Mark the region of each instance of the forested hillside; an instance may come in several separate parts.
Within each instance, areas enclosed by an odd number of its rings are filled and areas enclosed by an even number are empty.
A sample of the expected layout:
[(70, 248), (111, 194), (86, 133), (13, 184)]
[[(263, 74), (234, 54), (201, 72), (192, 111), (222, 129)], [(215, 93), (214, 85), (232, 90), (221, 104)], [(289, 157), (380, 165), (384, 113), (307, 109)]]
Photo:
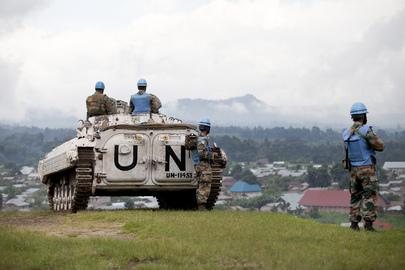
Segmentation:
[[(267, 158), (271, 161), (286, 161), (294, 163), (305, 163), (312, 162), (320, 164), (331, 164), (340, 161), (344, 155), (341, 136), (341, 131), (328, 130), (324, 131), (317, 127), (311, 129), (303, 128), (287, 128), (279, 127), (273, 128), (213, 127), (211, 142), (216, 142), (218, 146), (225, 150), (230, 162), (253, 162), (262, 158)], [(76, 137), (76, 131), (72, 129), (56, 129), (0, 125), (0, 164), (37, 166), (39, 160), (54, 147), (62, 143), (68, 139)], [(379, 164), (382, 165), (384, 161), (405, 161), (405, 131), (399, 132), (386, 132), (382, 130), (377, 130), (377, 134), (386, 142), (386, 150), (378, 155)]]
[[(229, 159), (232, 161), (242, 162), (252, 162), (262, 158), (267, 158), (271, 161), (286, 161), (294, 163), (306, 163), (311, 162), (322, 164), (330, 164), (341, 161), (344, 156), (344, 150), (342, 140), (342, 131), (335, 131), (331, 129), (324, 131), (317, 127), (312, 127), (312, 129), (302, 128), (287, 128), (282, 127), (270, 128), (263, 128), (259, 126), (254, 128), (236, 127), (213, 127), (212, 132), (213, 135), (211, 141), (217, 143), (219, 147), (225, 149)], [(377, 135), (384, 140), (387, 150), (377, 155), (380, 166), (386, 161), (405, 161), (405, 131), (397, 132), (387, 132), (383, 130), (376, 130)]]
[(33, 127), (10, 126), (4, 125), (0, 125), (0, 164), (4, 164), (10, 167), (17, 167), (17, 163), (19, 165), (37, 166), (39, 160), (44, 158), (45, 154), (52, 150), (52, 148), (62, 143), (68, 139), (76, 137), (76, 131), (72, 129), (50, 129), (48, 128), (44, 129)]
[[(307, 142), (311, 142), (318, 143), (322, 142), (337, 143), (341, 143), (343, 130), (337, 130), (329, 129), (323, 130), (315, 126), (310, 129), (306, 128), (291, 128), (293, 127), (286, 128), (282, 127), (264, 128), (260, 126), (253, 128), (233, 126), (228, 127), (214, 126), (211, 130), (212, 135), (225, 135), (234, 136), (245, 139), (249, 139), (262, 140), (266, 139), (270, 140), (281, 139), (286, 139), (301, 140)], [(388, 131), (373, 128), (377, 135), (385, 141), (405, 141), (405, 131), (390, 130)]]

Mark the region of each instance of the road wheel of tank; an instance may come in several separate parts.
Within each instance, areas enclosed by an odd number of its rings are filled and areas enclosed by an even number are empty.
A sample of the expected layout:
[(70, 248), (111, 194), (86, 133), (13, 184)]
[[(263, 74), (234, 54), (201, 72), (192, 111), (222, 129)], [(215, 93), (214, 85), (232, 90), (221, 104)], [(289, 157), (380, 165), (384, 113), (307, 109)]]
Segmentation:
[(79, 210), (85, 210), (87, 207), (89, 198), (91, 194), (92, 181), (93, 177), (93, 165), (94, 155), (93, 148), (79, 147), (78, 150), (78, 161), (75, 168), (52, 176), (48, 185), (48, 198), (50, 205), (50, 209), (53, 211), (69, 211), (73, 213), (77, 212)]
[(67, 199), (66, 185), (62, 185), (61, 188), (61, 210), (67, 210), (67, 203), (66, 205)]
[(61, 208), (61, 198), (60, 185), (56, 185), (54, 189), (53, 204), (53, 210), (59, 211)]
[(66, 204), (67, 210), (72, 209), (73, 202), (74, 198), (74, 195), (75, 185), (71, 185), (67, 186), (67, 195)]
[(53, 210), (54, 208), (54, 202), (53, 198), (54, 198), (55, 185), (52, 183), (48, 183), (47, 188), (48, 199), (50, 207), (50, 210)]
[(219, 164), (214, 163), (213, 165), (212, 163), (212, 181), (210, 194), (208, 199), (207, 202), (206, 206), (208, 210), (212, 210), (215, 205), (215, 204), (220, 193), (221, 188), (222, 184), (222, 169), (221, 169)]
[(73, 186), (68, 182), (71, 181), (69, 177), (70, 173), (69, 171), (62, 174), (54, 175), (50, 184), (48, 184), (48, 198), (50, 205), (50, 210), (55, 211), (65, 211), (70, 210), (72, 205), (73, 195), (71, 191)]
[(62, 200), (63, 204), (62, 209), (65, 210), (70, 210), (72, 207), (72, 202), (74, 194), (73, 195), (71, 191), (73, 185), (68, 184), (70, 185), (63, 185), (62, 188), (62, 195), (63, 193)]

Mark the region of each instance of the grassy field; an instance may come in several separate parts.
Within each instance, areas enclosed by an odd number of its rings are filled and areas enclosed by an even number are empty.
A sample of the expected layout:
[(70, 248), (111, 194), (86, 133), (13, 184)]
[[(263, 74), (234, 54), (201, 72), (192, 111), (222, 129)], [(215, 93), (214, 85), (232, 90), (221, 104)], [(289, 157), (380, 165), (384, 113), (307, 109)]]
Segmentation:
[(270, 213), (218, 211), (207, 212), (126, 210), (124, 211), (90, 211), (73, 214), (51, 214), (45, 211), (26, 214), (9, 214), (0, 216), (0, 269), (171, 269), (367, 269), (405, 269), (405, 229), (386, 230), (382, 233), (355, 232), (347, 228), (334, 225), (322, 224), (285, 215)]
[[(319, 213), (320, 217), (315, 219), (309, 217), (309, 215), (305, 215), (299, 216), (301, 218), (310, 219), (319, 223), (323, 223), (340, 225), (342, 223), (349, 223), (348, 217), (348, 213)], [(385, 222), (390, 224), (391, 225), (395, 228), (401, 229), (405, 229), (405, 216), (403, 215), (385, 215), (383, 216), (379, 214), (377, 220), (381, 222)]]

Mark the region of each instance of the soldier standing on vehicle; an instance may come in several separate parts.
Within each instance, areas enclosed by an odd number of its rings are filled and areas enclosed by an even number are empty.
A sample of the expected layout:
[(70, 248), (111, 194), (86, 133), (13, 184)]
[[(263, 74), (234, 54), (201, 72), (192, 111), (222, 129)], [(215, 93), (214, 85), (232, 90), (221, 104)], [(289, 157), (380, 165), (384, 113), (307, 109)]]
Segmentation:
[(95, 88), (95, 93), (92, 95), (87, 97), (86, 101), (87, 111), (87, 119), (92, 116), (103, 115), (108, 114), (112, 114), (112, 105), (110, 100), (108, 96), (104, 94), (103, 94), (105, 87), (104, 83), (100, 81), (96, 83)]
[(351, 193), (349, 219), (351, 222), (351, 229), (356, 230), (360, 230), (358, 223), (362, 220), (362, 215), (365, 222), (365, 231), (376, 232), (380, 232), (373, 228), (373, 223), (376, 219), (378, 210), (377, 197), (379, 188), (379, 184), (375, 169), (376, 159), (376, 151), (383, 151), (385, 147), (384, 143), (373, 131), (371, 126), (367, 125), (367, 115), (368, 111), (363, 103), (358, 102), (353, 104), (350, 111), (351, 116), (354, 122), (352, 126), (343, 133), (343, 137), (345, 148), (348, 152), (348, 157), (351, 164), (350, 172), (351, 176), (350, 183), (350, 195)]
[(196, 192), (196, 197), (199, 211), (208, 211), (206, 204), (211, 191), (212, 175), (212, 171), (211, 164), (214, 158), (218, 156), (218, 153), (212, 151), (209, 144), (209, 135), (211, 124), (209, 118), (202, 118), (199, 123), (199, 128), (200, 132), (197, 141), (197, 149), (193, 150), (193, 158), (196, 174), (196, 178), (198, 182), (198, 186)]
[(129, 114), (152, 113), (159, 113), (159, 108), (163, 107), (162, 106), (161, 102), (158, 97), (152, 94), (148, 93), (146, 93), (147, 83), (145, 79), (139, 79), (137, 84), (139, 92), (133, 95), (132, 94), (129, 104)]

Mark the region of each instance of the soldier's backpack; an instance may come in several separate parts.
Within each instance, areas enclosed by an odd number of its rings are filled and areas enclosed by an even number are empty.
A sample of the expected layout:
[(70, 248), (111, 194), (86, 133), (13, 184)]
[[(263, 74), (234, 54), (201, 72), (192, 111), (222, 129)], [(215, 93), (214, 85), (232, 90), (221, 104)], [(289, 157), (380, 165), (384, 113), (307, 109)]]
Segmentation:
[(188, 150), (193, 150), (197, 148), (197, 142), (198, 136), (196, 134), (192, 133), (190, 134), (185, 136), (185, 149)]

